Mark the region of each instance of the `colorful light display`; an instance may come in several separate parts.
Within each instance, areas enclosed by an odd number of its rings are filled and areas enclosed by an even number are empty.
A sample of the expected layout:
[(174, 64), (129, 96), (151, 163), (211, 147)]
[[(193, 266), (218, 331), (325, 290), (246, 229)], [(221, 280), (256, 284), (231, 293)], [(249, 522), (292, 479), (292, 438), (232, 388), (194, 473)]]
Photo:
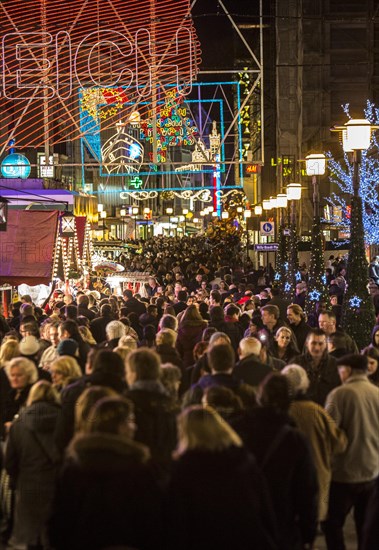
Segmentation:
[(5, 124), (9, 117), (9, 134), (2, 139), (17, 137), (18, 146), (40, 146), (47, 142), (51, 144), (80, 137), (79, 113), (76, 108), (79, 89), (92, 90), (82, 99), (85, 103), (95, 105), (92, 95), (104, 101), (105, 109), (99, 116), (108, 127), (114, 125), (112, 115), (121, 113), (122, 119), (126, 119), (136, 104), (141, 104), (141, 112), (155, 109), (157, 94), (167, 86), (175, 86), (181, 95), (188, 95), (197, 72), (200, 59), (200, 50), (190, 15), (190, 0), (179, 0), (175, 2), (151, 0), (77, 0), (71, 3), (58, 0), (41, 0), (37, 2), (8, 1), (0, 3), (1, 51), (1, 92), (0, 102)]

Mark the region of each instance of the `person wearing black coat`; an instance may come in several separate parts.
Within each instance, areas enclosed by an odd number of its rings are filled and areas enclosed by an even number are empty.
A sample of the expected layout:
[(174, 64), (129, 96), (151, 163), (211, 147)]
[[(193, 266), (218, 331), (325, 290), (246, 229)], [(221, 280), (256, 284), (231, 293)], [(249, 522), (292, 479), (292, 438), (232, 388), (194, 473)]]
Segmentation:
[(54, 444), (53, 437), (54, 429), (60, 413), (59, 396), (48, 381), (40, 381), (33, 386), (28, 397), (27, 406), (21, 410), (12, 424), (10, 430), (6, 448), (5, 467), (11, 479), (12, 486), (16, 488), (16, 497), (15, 518), (12, 538), (19, 543), (23, 543), (33, 548), (42, 542), (47, 548), (46, 522), (50, 514), (54, 495), (56, 478), (60, 464), (60, 455)]
[(184, 410), (178, 418), (179, 440), (168, 490), (166, 511), (168, 524), (166, 550), (207, 550), (211, 549), (226, 550), (273, 550), (278, 549), (276, 537), (276, 525), (266, 483), (257, 467), (254, 457), (247, 452), (237, 434), (219, 415), (214, 409), (195, 406)]
[(106, 327), (110, 322), (114, 320), (114, 316), (112, 312), (112, 308), (110, 304), (103, 304), (100, 309), (100, 316), (93, 319), (90, 323), (90, 329), (95, 341), (99, 344), (106, 340)]
[(100, 400), (92, 408), (83, 432), (75, 436), (68, 449), (62, 470), (58, 480), (56, 496), (52, 517), (49, 526), (51, 545), (57, 550), (103, 550), (107, 548), (134, 548), (140, 550), (160, 550), (162, 538), (162, 494), (149, 466), (149, 451), (145, 446), (133, 441), (133, 435), (135, 428), (132, 403), (126, 399), (121, 397), (108, 397)]
[(128, 312), (129, 313), (133, 312), (140, 316), (146, 313), (146, 309), (145, 304), (133, 297), (133, 294), (131, 290), (127, 289), (123, 292), (124, 303), (125, 301), (125, 307), (127, 308)]
[(126, 376), (129, 389), (125, 395), (133, 402), (137, 428), (135, 435), (135, 440), (149, 447), (152, 459), (161, 465), (167, 465), (171, 460), (171, 456), (176, 444), (176, 405), (160, 381), (160, 358), (158, 354), (149, 348), (141, 347), (130, 354), (126, 361)]
[(317, 532), (318, 514), (318, 480), (310, 446), (306, 438), (295, 426), (287, 413), (290, 403), (288, 384), (286, 378), (278, 373), (274, 373), (265, 379), (258, 392), (258, 401), (261, 407), (248, 412), (239, 424), (235, 422), (234, 427), (241, 437), (246, 447), (254, 456), (267, 481), (277, 521), (280, 550), (300, 550), (306, 547), (311, 548)]
[(126, 390), (126, 385), (124, 379), (124, 364), (122, 358), (117, 353), (107, 350), (91, 350), (88, 356), (86, 368), (87, 374), (64, 389), (61, 394), (62, 413), (56, 426), (55, 433), (55, 442), (58, 448), (62, 451), (66, 448), (72, 438), (74, 433), (75, 415), (75, 409), (77, 401), (86, 388), (93, 386), (104, 386), (109, 387), (122, 395)]
[(256, 337), (245, 337), (240, 342), (238, 351), (240, 360), (236, 364), (233, 370), (233, 376), (242, 382), (257, 387), (264, 379), (267, 375), (273, 372), (272, 368), (266, 364), (262, 363), (260, 359), (260, 354), (262, 346), (261, 342)]
[(306, 317), (304, 312), (302, 308), (297, 304), (290, 304), (287, 309), (287, 317), (290, 327), (294, 334), (296, 338), (297, 344), (301, 353), (304, 347), (307, 336), (311, 329), (311, 328), (306, 322)]

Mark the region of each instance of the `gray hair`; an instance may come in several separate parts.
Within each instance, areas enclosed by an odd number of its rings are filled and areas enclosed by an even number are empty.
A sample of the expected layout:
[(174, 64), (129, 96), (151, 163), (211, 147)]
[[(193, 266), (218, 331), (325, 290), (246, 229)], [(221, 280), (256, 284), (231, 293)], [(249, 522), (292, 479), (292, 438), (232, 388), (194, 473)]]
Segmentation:
[(116, 320), (109, 322), (106, 326), (106, 335), (109, 341), (110, 340), (120, 338), (125, 335), (126, 329), (125, 325), (120, 321)]
[(239, 344), (240, 353), (241, 357), (245, 357), (252, 354), (256, 356), (259, 356), (261, 351), (262, 345), (259, 339), (251, 336), (249, 337), (242, 338)]
[(310, 383), (308, 376), (304, 368), (296, 364), (290, 364), (284, 368), (281, 372), (282, 375), (285, 375), (288, 381), (290, 393), (290, 396), (293, 397), (300, 394), (301, 395), (306, 393), (309, 387)]
[(11, 370), (16, 367), (22, 370), (28, 380), (27, 385), (36, 383), (38, 379), (38, 373), (37, 368), (34, 363), (30, 360), (26, 358), (21, 357), (17, 357), (10, 360), (5, 367), (5, 371), (9, 379), (11, 372)]

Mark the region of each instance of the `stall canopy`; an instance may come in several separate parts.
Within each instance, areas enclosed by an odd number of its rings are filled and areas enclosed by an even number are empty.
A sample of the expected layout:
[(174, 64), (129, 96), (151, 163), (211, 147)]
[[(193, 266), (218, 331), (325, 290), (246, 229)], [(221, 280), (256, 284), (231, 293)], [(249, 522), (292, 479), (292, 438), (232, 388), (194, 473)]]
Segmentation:
[(8, 215), (7, 231), (0, 233), (0, 284), (9, 284), (14, 286), (25, 283), (31, 286), (39, 284), (50, 284), (52, 275), (54, 248), (57, 231), (58, 211), (16, 210), (9, 210)]

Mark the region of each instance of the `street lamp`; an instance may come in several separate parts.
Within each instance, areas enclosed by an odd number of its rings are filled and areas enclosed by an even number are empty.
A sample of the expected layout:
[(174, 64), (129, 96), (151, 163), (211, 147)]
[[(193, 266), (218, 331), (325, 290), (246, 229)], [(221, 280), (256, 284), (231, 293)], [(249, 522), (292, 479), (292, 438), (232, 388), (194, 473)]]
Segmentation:
[(343, 300), (342, 317), (342, 325), (345, 331), (354, 338), (359, 349), (367, 346), (370, 340), (370, 332), (375, 321), (373, 304), (367, 290), (367, 281), (368, 265), (365, 250), (362, 204), (362, 200), (359, 194), (359, 166), (361, 162), (362, 151), (367, 150), (370, 146), (372, 131), (379, 127), (371, 124), (369, 120), (363, 119), (350, 119), (344, 126), (331, 128), (333, 130), (342, 131), (343, 148), (345, 153), (352, 153), (353, 171), (352, 185), (353, 189), (353, 195), (351, 199), (350, 234), (350, 244), (347, 265), (347, 272), (348, 286)]
[(187, 216), (189, 212), (189, 209), (185, 208), (183, 208), (182, 211), (182, 213), (184, 217), (184, 237), (186, 234), (186, 224)]
[(296, 210), (295, 203), (301, 199), (301, 193), (302, 191), (300, 183), (290, 183), (286, 188), (287, 198), (290, 202), (290, 228), (288, 242), (288, 270), (287, 283), (283, 286), (288, 298), (292, 299), (295, 291), (296, 283), (296, 275), (298, 268), (298, 242), (296, 222)]
[(254, 214), (257, 216), (261, 216), (263, 211), (262, 206), (260, 205), (255, 205), (254, 208)]
[(173, 213), (173, 209), (172, 207), (168, 207), (167, 209), (166, 207), (166, 213), (169, 217), (169, 229), (168, 231), (170, 237), (171, 223), (171, 216)]

